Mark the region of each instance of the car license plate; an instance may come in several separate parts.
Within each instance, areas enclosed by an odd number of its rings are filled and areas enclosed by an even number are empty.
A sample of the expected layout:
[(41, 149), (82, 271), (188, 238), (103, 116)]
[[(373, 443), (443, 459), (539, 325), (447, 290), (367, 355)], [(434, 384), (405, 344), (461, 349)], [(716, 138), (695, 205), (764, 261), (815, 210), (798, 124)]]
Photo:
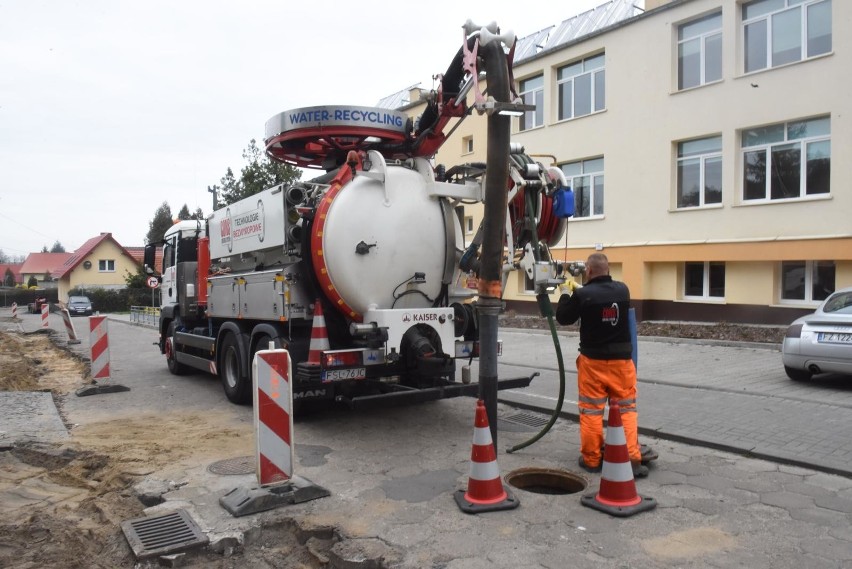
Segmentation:
[(820, 343), (849, 344), (852, 344), (852, 333), (835, 333), (819, 332), (816, 340)]
[(322, 381), (335, 381), (355, 379), (364, 379), (366, 376), (366, 368), (354, 368), (330, 370), (324, 371), (322, 374)]

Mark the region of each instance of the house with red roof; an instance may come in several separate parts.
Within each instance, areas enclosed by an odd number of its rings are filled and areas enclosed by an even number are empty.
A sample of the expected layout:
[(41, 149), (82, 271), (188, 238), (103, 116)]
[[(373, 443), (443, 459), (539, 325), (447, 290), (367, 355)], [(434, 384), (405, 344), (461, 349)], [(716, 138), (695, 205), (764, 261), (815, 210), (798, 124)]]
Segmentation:
[(20, 269), (23, 263), (0, 263), (0, 286), (13, 287), (22, 283), (22, 279)]
[(21, 282), (25, 285), (27, 285), (31, 277), (34, 277), (39, 288), (56, 288), (57, 286), (52, 276), (53, 272), (64, 264), (72, 255), (71, 253), (30, 253), (20, 268)]
[(59, 266), (53, 270), (52, 276), (58, 283), (59, 300), (67, 300), (69, 291), (76, 288), (85, 290), (94, 288), (121, 289), (126, 287), (126, 276), (137, 272), (139, 264), (135, 257), (115, 240), (111, 233), (102, 233), (98, 236), (91, 238), (75, 251)]

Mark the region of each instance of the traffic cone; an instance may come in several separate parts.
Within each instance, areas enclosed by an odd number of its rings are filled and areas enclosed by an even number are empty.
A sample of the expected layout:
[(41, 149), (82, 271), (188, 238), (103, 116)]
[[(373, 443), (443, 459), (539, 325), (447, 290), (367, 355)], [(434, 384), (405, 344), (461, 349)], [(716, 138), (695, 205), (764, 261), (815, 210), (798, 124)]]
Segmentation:
[(590, 494), (581, 497), (581, 503), (585, 506), (590, 507), (614, 516), (625, 517), (655, 508), (657, 504), (655, 499), (638, 495), (636, 489), (633, 473), (626, 442), (626, 438), (621, 418), (620, 406), (615, 402), (611, 401), (606, 433), (606, 441), (599, 490), (596, 495)]
[(468, 490), (459, 490), (454, 493), (454, 497), (460, 509), (466, 513), (476, 513), (512, 509), (518, 506), (519, 502), (501, 482), (500, 475), (484, 402), (481, 399), (477, 401)]
[(313, 324), (309, 349), (308, 364), (319, 365), (322, 351), (330, 349), (330, 345), (325, 320), (323, 313), (321, 301), (316, 299), (313, 320)]

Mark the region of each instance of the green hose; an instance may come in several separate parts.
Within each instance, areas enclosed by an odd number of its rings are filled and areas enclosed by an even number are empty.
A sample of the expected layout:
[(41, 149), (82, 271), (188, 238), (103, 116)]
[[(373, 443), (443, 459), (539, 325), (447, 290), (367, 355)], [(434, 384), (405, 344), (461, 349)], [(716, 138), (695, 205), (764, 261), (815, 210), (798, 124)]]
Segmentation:
[(506, 453), (511, 453), (531, 445), (536, 442), (546, 434), (552, 427), (555, 423), (561, 410), (564, 398), (565, 388), (565, 375), (563, 358), (554, 320), (554, 314), (548, 294), (538, 294), (537, 299), (542, 316), (547, 318), (553, 341), (557, 357), (560, 383), (557, 403), (549, 421), (537, 435), (527, 441), (507, 449)]

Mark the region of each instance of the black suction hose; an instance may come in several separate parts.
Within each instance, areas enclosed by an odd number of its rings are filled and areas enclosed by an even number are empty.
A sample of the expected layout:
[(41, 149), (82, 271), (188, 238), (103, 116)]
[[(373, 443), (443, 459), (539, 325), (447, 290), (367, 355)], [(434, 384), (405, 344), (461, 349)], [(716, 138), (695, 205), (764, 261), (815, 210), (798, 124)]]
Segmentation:
[(543, 437), (552, 427), (555, 423), (561, 410), (564, 398), (565, 388), (565, 375), (563, 358), (554, 320), (554, 315), (549, 296), (545, 293), (537, 295), (537, 299), (542, 316), (547, 318), (555, 349), (557, 358), (560, 384), (557, 403), (549, 421), (537, 435), (527, 441), (507, 449), (506, 453), (511, 453), (531, 445)]

